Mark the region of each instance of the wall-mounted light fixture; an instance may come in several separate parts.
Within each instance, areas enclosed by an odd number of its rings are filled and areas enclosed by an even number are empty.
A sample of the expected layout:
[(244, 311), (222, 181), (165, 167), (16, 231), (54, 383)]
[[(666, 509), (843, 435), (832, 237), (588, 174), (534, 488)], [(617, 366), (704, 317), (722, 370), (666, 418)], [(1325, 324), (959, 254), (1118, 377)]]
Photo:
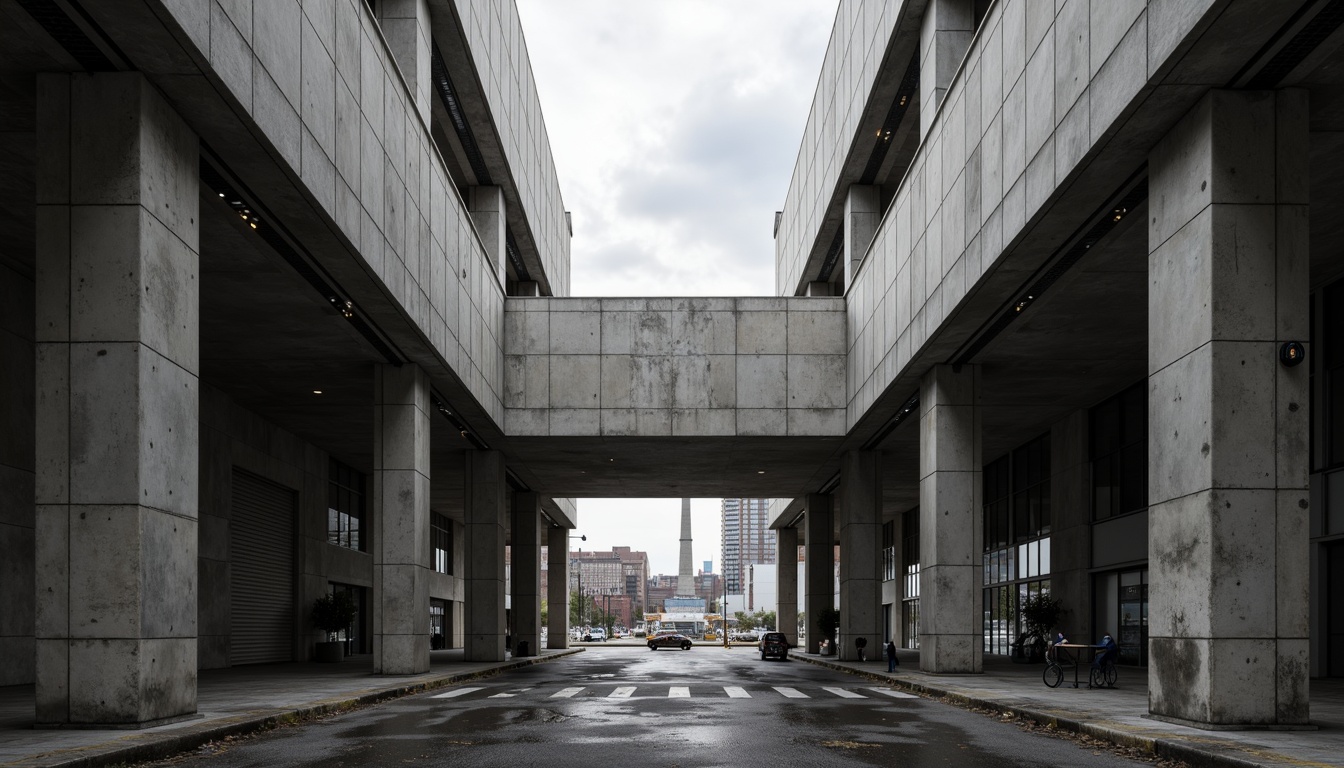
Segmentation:
[(1290, 341), (1282, 344), (1279, 351), (1279, 359), (1281, 364), (1286, 367), (1293, 367), (1301, 363), (1305, 358), (1305, 348), (1301, 343), (1294, 341)]

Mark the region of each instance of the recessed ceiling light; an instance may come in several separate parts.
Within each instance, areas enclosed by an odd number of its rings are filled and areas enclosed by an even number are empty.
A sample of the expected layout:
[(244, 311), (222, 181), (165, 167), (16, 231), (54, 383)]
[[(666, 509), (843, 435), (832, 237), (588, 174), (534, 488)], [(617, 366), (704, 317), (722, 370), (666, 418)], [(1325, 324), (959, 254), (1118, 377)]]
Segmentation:
[(758, 470), (757, 473), (758, 474), (762, 475), (766, 473), (765, 472), (764, 470)]
[(312, 390), (313, 394), (321, 395), (323, 392), (322, 390), (314, 389), (316, 390)]

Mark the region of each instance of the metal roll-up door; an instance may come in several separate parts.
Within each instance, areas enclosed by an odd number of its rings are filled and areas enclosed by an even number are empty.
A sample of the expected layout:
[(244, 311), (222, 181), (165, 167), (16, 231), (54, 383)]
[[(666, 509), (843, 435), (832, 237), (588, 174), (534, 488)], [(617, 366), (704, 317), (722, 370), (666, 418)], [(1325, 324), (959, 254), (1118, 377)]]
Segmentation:
[(296, 500), (294, 491), (235, 468), (232, 475), (232, 513), (230, 535), (232, 636), (230, 658), (233, 665), (291, 661), (294, 655), (294, 537)]

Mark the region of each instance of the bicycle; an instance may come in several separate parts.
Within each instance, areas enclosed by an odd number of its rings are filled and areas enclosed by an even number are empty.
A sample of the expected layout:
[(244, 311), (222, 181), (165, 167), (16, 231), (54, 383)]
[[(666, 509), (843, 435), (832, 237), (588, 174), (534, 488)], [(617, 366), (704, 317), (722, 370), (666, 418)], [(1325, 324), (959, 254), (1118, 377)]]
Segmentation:
[(1047, 664), (1042, 674), (1043, 682), (1047, 687), (1056, 688), (1062, 684), (1065, 669), (1075, 667), (1077, 663), (1066, 649), (1051, 646), (1047, 653)]

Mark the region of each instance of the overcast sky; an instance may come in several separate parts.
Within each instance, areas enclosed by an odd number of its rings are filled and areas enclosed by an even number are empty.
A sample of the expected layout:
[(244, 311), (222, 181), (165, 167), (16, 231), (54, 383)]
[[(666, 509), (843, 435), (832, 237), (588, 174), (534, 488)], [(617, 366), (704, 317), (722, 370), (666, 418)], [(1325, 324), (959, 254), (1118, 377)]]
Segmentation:
[[(516, 0), (566, 207), (572, 214), (572, 294), (576, 296), (772, 296), (774, 287), (773, 216), (783, 205), (837, 7), (826, 0), (676, 0), (672, 2), (631, 2), (627, 0)], [(586, 550), (626, 545), (649, 552), (653, 573), (677, 573), (680, 499), (579, 499), (579, 534), (587, 534)], [(695, 568), (709, 559), (720, 572), (720, 500), (696, 499), (692, 505)]]

